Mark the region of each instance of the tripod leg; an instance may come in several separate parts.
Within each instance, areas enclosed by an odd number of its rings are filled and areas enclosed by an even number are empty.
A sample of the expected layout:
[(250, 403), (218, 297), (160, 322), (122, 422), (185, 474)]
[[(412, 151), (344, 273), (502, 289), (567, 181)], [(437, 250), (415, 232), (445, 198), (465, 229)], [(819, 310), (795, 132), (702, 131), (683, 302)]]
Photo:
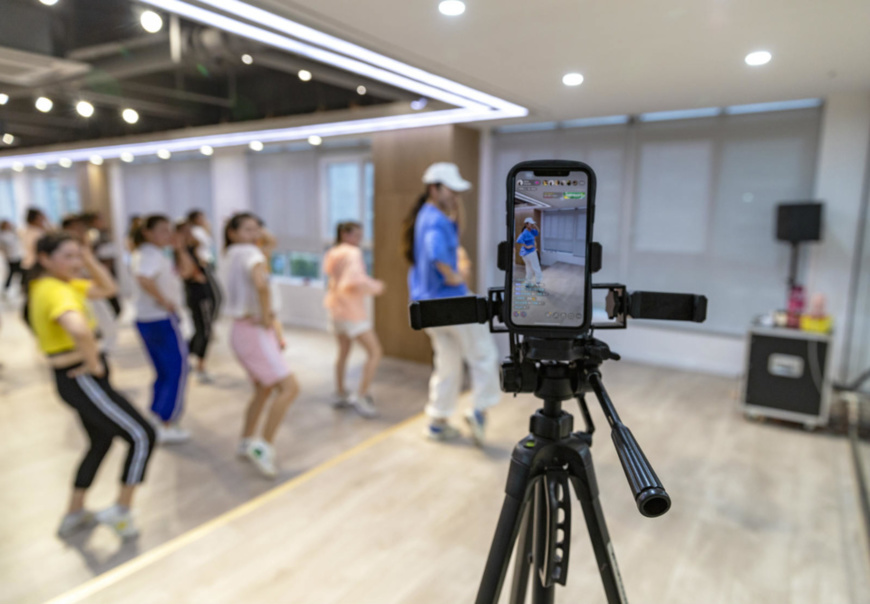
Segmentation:
[(528, 588), (528, 583), (532, 562), (532, 537), (534, 529), (534, 504), (530, 501), (525, 504), (525, 509), (522, 514), (523, 519), (515, 559), (514, 573), (509, 604), (525, 604)]
[(522, 515), (530, 494), (529, 484), (531, 461), (535, 453), (524, 445), (526, 441), (521, 441), (513, 453), (505, 490), (506, 494), (488, 557), (476, 600), (476, 604), (497, 604), (508, 568), (510, 559), (522, 520)]
[(608, 604), (624, 604), (628, 602), (599, 500), (599, 493), (590, 452), (587, 447), (571, 464), (572, 482), (581, 505), (606, 595)]

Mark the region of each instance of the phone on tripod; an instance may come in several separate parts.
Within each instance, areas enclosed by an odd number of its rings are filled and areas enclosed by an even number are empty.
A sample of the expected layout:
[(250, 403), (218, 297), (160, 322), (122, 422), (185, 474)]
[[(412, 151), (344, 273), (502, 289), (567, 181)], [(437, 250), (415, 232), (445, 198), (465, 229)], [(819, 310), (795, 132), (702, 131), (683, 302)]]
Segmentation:
[(507, 246), (502, 250), (512, 258), (503, 258), (501, 263), (506, 267), (504, 320), (509, 330), (519, 334), (542, 337), (569, 338), (584, 334), (590, 328), (592, 309), (591, 258), (596, 182), (594, 171), (585, 163), (563, 160), (541, 160), (520, 163), (513, 167), (507, 178)]

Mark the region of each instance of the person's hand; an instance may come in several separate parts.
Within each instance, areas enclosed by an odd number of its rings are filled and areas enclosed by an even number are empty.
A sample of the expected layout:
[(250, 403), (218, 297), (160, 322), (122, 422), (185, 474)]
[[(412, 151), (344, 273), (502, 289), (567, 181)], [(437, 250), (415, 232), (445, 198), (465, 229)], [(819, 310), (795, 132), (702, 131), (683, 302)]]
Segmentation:
[(162, 300), (158, 302), (159, 305), (173, 315), (177, 315), (177, 309), (176, 305), (172, 302), (168, 300)]
[(285, 338), (281, 335), (279, 333), (278, 337), (278, 341), (279, 347), (282, 351), (286, 349), (286, 342)]
[(105, 366), (101, 359), (95, 364), (83, 364), (80, 366), (70, 370), (67, 373), (68, 377), (73, 379), (85, 375), (91, 375), (97, 378), (103, 378), (106, 374)]

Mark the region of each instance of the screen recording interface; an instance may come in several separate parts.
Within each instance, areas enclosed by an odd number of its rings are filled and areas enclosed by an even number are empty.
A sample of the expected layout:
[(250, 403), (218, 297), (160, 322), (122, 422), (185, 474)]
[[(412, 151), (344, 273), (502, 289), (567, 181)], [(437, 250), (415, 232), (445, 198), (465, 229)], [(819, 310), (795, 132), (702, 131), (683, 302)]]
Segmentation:
[(530, 171), (518, 173), (515, 181), (512, 290), (510, 314), (514, 324), (531, 326), (580, 327), (584, 319), (588, 176), (583, 172), (573, 172), (561, 177), (539, 177)]

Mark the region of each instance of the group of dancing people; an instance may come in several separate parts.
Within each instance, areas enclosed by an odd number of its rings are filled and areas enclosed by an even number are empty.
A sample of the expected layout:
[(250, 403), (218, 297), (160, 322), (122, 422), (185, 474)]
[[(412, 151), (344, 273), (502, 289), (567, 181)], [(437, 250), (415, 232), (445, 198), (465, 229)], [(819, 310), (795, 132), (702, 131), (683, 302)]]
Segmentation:
[[(256, 215), (245, 212), (232, 215), (223, 228), (223, 252), (217, 255), (208, 222), (202, 212), (194, 212), (177, 225), (163, 214), (133, 219), (129, 237), (131, 273), (135, 282), (135, 325), (156, 373), (151, 395), (150, 420), (111, 385), (108, 354), (100, 342), (100, 327), (94, 311), (95, 300), (118, 300), (118, 284), (110, 269), (116, 257), (105, 252), (101, 219), (90, 216), (66, 218), (59, 229), (52, 229), (43, 218), (34, 215), (33, 233), (22, 233), (20, 247), (33, 246), (23, 278), (25, 297), (25, 319), (52, 369), (59, 397), (77, 412), (90, 444), (76, 472), (71, 500), (57, 532), (64, 538), (96, 522), (109, 525), (124, 539), (139, 534), (131, 510), (135, 488), (144, 480), (154, 447), (185, 442), (191, 435), (182, 425), (188, 378), (191, 368), (205, 385), (214, 382), (205, 362), (218, 312), (230, 320), (229, 345), (253, 385), (253, 393), (244, 413), (237, 453), (269, 478), (278, 475), (274, 442), (283, 417), (301, 389), (282, 351), (287, 345), (278, 315), (280, 300), (268, 261), (276, 242)], [(338, 350), (335, 366), (336, 392), (333, 407), (353, 409), (367, 419), (379, 415), (370, 391), (383, 353), (367, 310), (367, 299), (383, 292), (384, 284), (368, 275), (361, 248), (363, 233), (360, 223), (346, 222), (337, 225), (335, 243), (323, 258), (327, 289), (325, 301)], [(440, 163), (429, 167), (423, 178), (425, 190), (405, 220), (404, 254), (411, 265), (408, 277), (411, 301), (466, 295), (470, 264), (459, 242), (462, 211), (460, 194), (471, 186), (454, 164)], [(491, 336), (482, 324), (427, 329), (434, 351), (434, 369), (430, 382), (426, 437), (440, 442), (461, 434), (450, 422), (460, 390), (464, 360), (471, 369), (474, 404), (465, 417), (475, 443), (483, 443), (487, 409), (500, 400), (496, 347)], [(115, 436), (128, 443), (117, 503), (94, 514), (85, 507), (85, 496)], [(368, 353), (357, 389), (351, 390), (346, 383), (347, 360), (355, 341)], [(182, 337), (177, 295), (181, 282), (195, 331), (189, 342)], [(8, 244), (1, 240), (9, 261)]]

